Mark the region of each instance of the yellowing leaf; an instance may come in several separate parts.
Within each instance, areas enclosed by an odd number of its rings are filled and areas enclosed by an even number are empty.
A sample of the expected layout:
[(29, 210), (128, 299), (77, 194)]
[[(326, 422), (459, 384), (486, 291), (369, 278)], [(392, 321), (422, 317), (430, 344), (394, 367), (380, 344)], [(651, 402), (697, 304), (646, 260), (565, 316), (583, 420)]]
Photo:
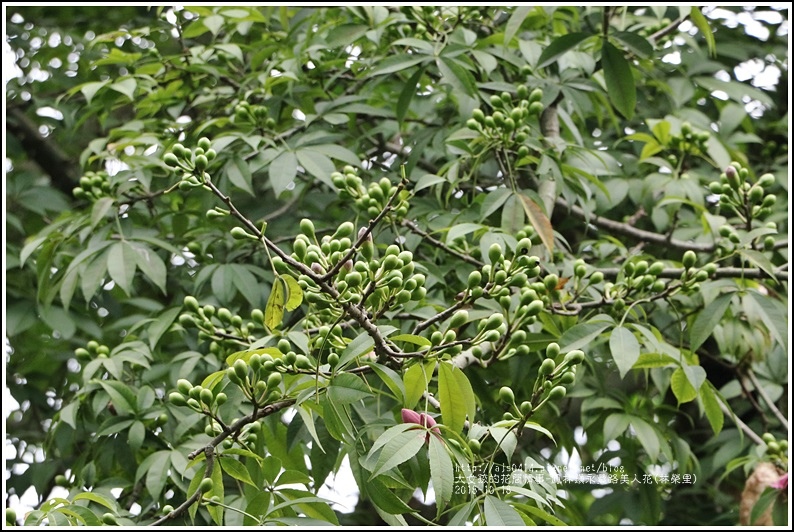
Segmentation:
[(274, 281), (265, 311), (265, 325), (271, 330), (278, 328), (280, 326), (283, 319), (285, 304), (286, 302), (284, 282), (281, 277), (276, 277)]
[(281, 276), (282, 280), (286, 282), (288, 297), (287, 295), (286, 308), (289, 312), (299, 307), (303, 299), (303, 292), (297, 281), (289, 273)]
[(541, 207), (530, 198), (523, 194), (519, 194), (523, 208), (530, 222), (540, 237), (542, 242), (550, 252), (553, 252), (554, 242), (553, 228), (549, 219), (543, 211)]

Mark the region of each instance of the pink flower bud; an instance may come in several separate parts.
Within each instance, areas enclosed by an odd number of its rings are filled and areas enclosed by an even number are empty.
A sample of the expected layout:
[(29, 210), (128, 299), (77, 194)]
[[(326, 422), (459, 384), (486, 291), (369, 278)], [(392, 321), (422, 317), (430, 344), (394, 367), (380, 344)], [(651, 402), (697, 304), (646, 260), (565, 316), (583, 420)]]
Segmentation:
[(782, 490), (786, 490), (788, 486), (788, 473), (785, 473), (784, 475), (780, 477), (777, 481), (773, 482), (771, 486), (775, 489)]
[[(440, 434), (440, 429), (436, 426), (436, 422), (430, 415), (423, 413), (420, 414), (410, 409), (401, 409), (401, 416), (404, 423), (408, 423), (417, 424), (430, 429), (437, 434)], [(429, 441), (429, 434), (428, 434), (425, 441)]]

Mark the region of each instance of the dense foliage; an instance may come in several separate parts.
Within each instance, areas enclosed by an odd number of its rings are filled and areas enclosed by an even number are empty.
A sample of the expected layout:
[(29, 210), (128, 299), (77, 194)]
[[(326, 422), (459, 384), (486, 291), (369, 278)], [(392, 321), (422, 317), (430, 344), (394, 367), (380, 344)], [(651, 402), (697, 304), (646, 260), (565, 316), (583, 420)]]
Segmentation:
[[(16, 404), (6, 422), (7, 524), (425, 524), (736, 524), (746, 480), (761, 462), (771, 466), (772, 481), (755, 481), (755, 495), (744, 494), (752, 519), (785, 520), (788, 455), (788, 12), (771, 8), (593, 7), (161, 7), (10, 7), (6, 13), (7, 39), (20, 75), (7, 83), (6, 236), (6, 384)], [(355, 508), (331, 507), (324, 484), (358, 496)], [(35, 489), (35, 510), (16, 516), (22, 494)], [(356, 485), (342, 485), (335, 473), (350, 470)]]

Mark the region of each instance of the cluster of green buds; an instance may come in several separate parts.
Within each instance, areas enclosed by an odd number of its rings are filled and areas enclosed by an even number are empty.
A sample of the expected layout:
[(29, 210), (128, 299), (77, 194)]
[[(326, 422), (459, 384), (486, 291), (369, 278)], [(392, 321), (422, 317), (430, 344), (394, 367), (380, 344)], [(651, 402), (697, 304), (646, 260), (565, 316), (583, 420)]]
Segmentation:
[(210, 388), (204, 387), (200, 385), (194, 385), (186, 379), (179, 379), (177, 382), (177, 391), (169, 393), (169, 401), (176, 406), (181, 407), (187, 407), (197, 412), (208, 414), (216, 413), (218, 408), (224, 404), (229, 399), (223, 391), (215, 392)]
[(234, 107), (234, 123), (237, 125), (251, 125), (257, 128), (272, 130), (276, 124), (275, 120), (269, 116), (268, 110), (265, 106), (259, 105), (253, 105), (244, 100)]
[(186, 148), (183, 144), (179, 143), (174, 144), (170, 152), (165, 153), (163, 161), (169, 168), (182, 171), (182, 176), (179, 186), (180, 190), (188, 190), (192, 188), (201, 186), (210, 179), (209, 174), (205, 171), (211, 161), (215, 159), (217, 155), (216, 151), (211, 148), (211, 141), (206, 137), (201, 137), (197, 143), (197, 147), (192, 150)]
[[(664, 264), (658, 260), (652, 263), (642, 259), (627, 260), (622, 266), (621, 270), (615, 282), (605, 282), (604, 287), (604, 295), (606, 300), (610, 302), (612, 311), (621, 316), (626, 307), (627, 301), (641, 299), (661, 294), (667, 290), (672, 289), (687, 291), (698, 291), (701, 283), (713, 276), (718, 268), (717, 263), (709, 263), (700, 268), (696, 267), (697, 256), (693, 250), (687, 250), (684, 254), (682, 260), (683, 270), (680, 277), (680, 282), (674, 287), (664, 279), (660, 277), (665, 268)], [(594, 282), (594, 277), (600, 272), (595, 272), (590, 280)], [(603, 278), (600, 274), (599, 279)]]
[(180, 325), (185, 328), (195, 327), (199, 329), (198, 338), (203, 341), (210, 341), (210, 352), (221, 357), (225, 352), (224, 342), (227, 337), (238, 337), (252, 342), (256, 339), (251, 335), (252, 331), (262, 327), (264, 322), (264, 312), (259, 309), (254, 309), (251, 313), (251, 321), (245, 321), (240, 315), (232, 313), (228, 308), (222, 307), (218, 308), (209, 304), (202, 306), (194, 296), (189, 295), (184, 298), (183, 303), (185, 311), (178, 318)]
[(655, 33), (666, 28), (672, 23), (671, 19), (664, 17), (654, 22), (650, 22), (644, 26), (638, 31), (639, 35), (645, 37), (649, 37)]
[(679, 134), (670, 136), (669, 141), (669, 146), (673, 153), (668, 154), (667, 160), (673, 167), (677, 167), (682, 160), (690, 155), (701, 155), (707, 152), (710, 135), (709, 131), (695, 131), (689, 122), (684, 122), (681, 126)]
[(107, 345), (103, 345), (94, 340), (87, 342), (86, 347), (78, 347), (74, 352), (78, 361), (84, 362), (92, 360), (96, 358), (102, 359), (108, 357), (110, 353), (110, 349)]
[[(776, 201), (776, 194), (768, 193), (768, 189), (776, 184), (776, 180), (773, 174), (769, 173), (763, 174), (753, 183), (748, 169), (743, 167), (739, 163), (733, 162), (720, 176), (720, 180), (710, 183), (709, 188), (713, 194), (719, 194), (719, 201), (720, 211), (725, 210), (738, 217), (742, 224), (749, 225), (754, 220), (763, 220), (771, 214)], [(729, 224), (720, 228), (720, 234), (735, 244), (741, 243), (741, 238)], [(771, 240), (772, 246), (775, 240)]]
[(288, 341), (281, 339), (279, 349), (267, 348), (259, 352), (255, 352), (236, 359), (226, 371), (227, 378), (242, 390), (247, 399), (259, 407), (277, 400), (282, 397), (283, 393), (281, 387), (284, 372), (298, 373), (303, 372), (314, 372), (314, 365), (308, 357), (302, 354), (297, 354), (291, 350)]
[(543, 110), (543, 105), (541, 101), (544, 92), (539, 88), (530, 91), (526, 85), (519, 85), (517, 89), (518, 102), (515, 102), (512, 94), (506, 91), (498, 95), (491, 95), (490, 100), (493, 111), (491, 115), (487, 115), (480, 109), (475, 109), (466, 124), (469, 129), (479, 132), (485, 137), (503, 142), (506, 148), (514, 148), (518, 150), (518, 157), (522, 158), (529, 154), (529, 148), (523, 144), (530, 137), (530, 126), (527, 119), (532, 116), (539, 116)]
[(110, 178), (106, 172), (96, 172), (88, 171), (79, 181), (79, 186), (74, 188), (72, 192), (76, 199), (82, 199), (94, 202), (102, 197), (111, 196), (112, 184), (111, 186)]
[(393, 213), (399, 218), (405, 217), (408, 211), (408, 200), (410, 192), (403, 190), (397, 195), (398, 186), (392, 184), (390, 180), (386, 177), (381, 178), (378, 182), (373, 182), (366, 186), (354, 167), (348, 165), (343, 168), (343, 172), (335, 172), (331, 174), (332, 183), (339, 189), (339, 198), (345, 200), (351, 200), (358, 211), (365, 212), (370, 218), (374, 218), (390, 205), (389, 201), (397, 194), (396, 201), (392, 202), (391, 207)]
[(772, 434), (767, 432), (762, 435), (762, 439), (765, 447), (764, 452), (765, 457), (783, 469), (788, 469), (788, 440), (784, 438), (779, 440)]
[(572, 350), (562, 356), (560, 347), (557, 343), (553, 342), (546, 347), (545, 359), (541, 362), (530, 399), (517, 404), (514, 392), (509, 386), (503, 386), (499, 391), (499, 399), (509, 406), (509, 410), (504, 414), (503, 419), (507, 420), (520, 419), (527, 419), (546, 403), (562, 400), (567, 392), (566, 386), (570, 385), (575, 381), (576, 367), (582, 363), (585, 355), (581, 350)]

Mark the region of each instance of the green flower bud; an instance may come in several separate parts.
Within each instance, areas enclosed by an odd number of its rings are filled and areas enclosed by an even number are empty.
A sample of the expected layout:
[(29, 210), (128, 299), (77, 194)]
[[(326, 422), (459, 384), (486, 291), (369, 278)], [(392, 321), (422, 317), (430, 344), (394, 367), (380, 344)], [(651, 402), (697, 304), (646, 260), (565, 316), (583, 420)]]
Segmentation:
[(682, 261), (684, 268), (689, 268), (694, 267), (697, 259), (695, 252), (691, 250), (687, 250), (684, 254)]
[(566, 388), (563, 386), (556, 386), (550, 390), (548, 396), (549, 400), (554, 401), (560, 400), (565, 397), (566, 393)]
[(509, 404), (513, 404), (515, 400), (514, 393), (510, 387), (504, 386), (499, 389), (499, 399), (503, 402)]
[(187, 401), (185, 397), (181, 393), (175, 392), (169, 393), (169, 401), (176, 406), (183, 407), (187, 405)]
[(559, 355), (560, 351), (560, 345), (555, 342), (550, 342), (546, 348), (546, 358), (555, 358)]
[(564, 358), (563, 363), (567, 365), (577, 365), (583, 362), (585, 354), (580, 350), (572, 350), (566, 354)]
[(308, 237), (310, 239), (315, 239), (315, 230), (313, 222), (310, 220), (305, 218), (300, 221), (300, 229), (301, 233)]
[(177, 390), (183, 395), (188, 395), (193, 387), (192, 383), (185, 379), (179, 379), (177, 382)]
[(200, 483), (199, 487), (199, 491), (202, 493), (207, 493), (213, 490), (214, 484), (212, 478), (203, 478)]
[(464, 309), (460, 309), (454, 314), (450, 320), (449, 327), (452, 328), (458, 328), (464, 325), (468, 320), (468, 311)]
[(533, 301), (529, 303), (526, 308), (526, 312), (528, 316), (534, 316), (539, 314), (543, 310), (545, 305), (543, 301), (538, 299)]
[(248, 375), (248, 365), (243, 359), (239, 359), (234, 362), (233, 367), (236, 375), (242, 382), (246, 379)]
[(556, 364), (554, 360), (550, 358), (545, 358), (541, 364), (539, 371), (540, 375), (547, 376), (551, 375), (556, 367)]

